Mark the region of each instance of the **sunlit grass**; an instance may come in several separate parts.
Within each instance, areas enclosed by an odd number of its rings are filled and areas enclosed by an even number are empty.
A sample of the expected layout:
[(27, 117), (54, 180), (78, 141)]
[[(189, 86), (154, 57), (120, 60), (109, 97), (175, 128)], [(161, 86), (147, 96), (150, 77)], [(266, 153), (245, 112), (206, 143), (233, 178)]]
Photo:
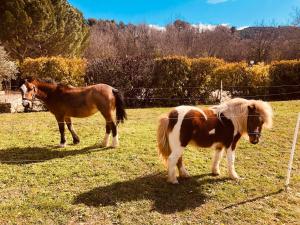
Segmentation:
[[(0, 224), (10, 223), (17, 224), (39, 223), (46, 224), (84, 223), (113, 224), (233, 224), (297, 224), (300, 220), (300, 146), (298, 141), (292, 174), (291, 187), (289, 192), (282, 191), (293, 137), (297, 114), (300, 110), (300, 101), (272, 103), (275, 113), (274, 129), (263, 132), (261, 143), (253, 146), (244, 139), (238, 144), (236, 166), (237, 171), (244, 179), (238, 182), (227, 179), (225, 159), (222, 164), (222, 177), (213, 177), (209, 176), (212, 151), (208, 149), (198, 149), (190, 146), (184, 153), (184, 159), (192, 178), (180, 181), (179, 185), (170, 185), (166, 183), (166, 171), (157, 155), (155, 135), (157, 119), (160, 114), (169, 110), (168, 108), (134, 109), (127, 110), (129, 119), (119, 127), (120, 137), (120, 147), (116, 149), (100, 148), (95, 144), (100, 142), (104, 134), (104, 122), (99, 114), (89, 118), (74, 120), (75, 128), (82, 142), (76, 146), (70, 145), (63, 149), (57, 148), (59, 141), (59, 132), (54, 118), (49, 112), (24, 114), (0, 114), (0, 201)], [(72, 144), (71, 136), (68, 132), (67, 141)]]

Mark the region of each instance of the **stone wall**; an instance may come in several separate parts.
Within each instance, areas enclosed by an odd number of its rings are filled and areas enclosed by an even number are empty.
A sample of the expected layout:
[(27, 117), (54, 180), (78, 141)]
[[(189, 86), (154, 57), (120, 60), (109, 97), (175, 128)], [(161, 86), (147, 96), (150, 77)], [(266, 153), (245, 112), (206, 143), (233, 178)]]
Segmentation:
[[(0, 113), (9, 113), (24, 112), (24, 108), (22, 104), (22, 98), (20, 92), (9, 91), (3, 92), (5, 91), (1, 91), (0, 94)], [(46, 111), (46, 109), (45, 107), (40, 101), (36, 100), (33, 104), (33, 108), (28, 110), (31, 111), (35, 111), (33, 112), (42, 111)]]

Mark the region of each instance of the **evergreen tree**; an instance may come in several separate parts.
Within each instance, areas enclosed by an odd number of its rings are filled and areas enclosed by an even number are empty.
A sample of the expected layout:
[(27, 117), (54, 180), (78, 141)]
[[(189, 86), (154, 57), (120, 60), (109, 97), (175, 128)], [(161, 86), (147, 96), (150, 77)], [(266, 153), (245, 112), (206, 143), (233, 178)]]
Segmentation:
[(80, 55), (88, 39), (88, 26), (82, 15), (78, 10), (74, 8), (65, 0), (6, 0), (0, 4), (0, 39), (11, 56), (22, 61), (26, 57), (53, 56), (53, 55), (72, 56), (76, 56)]

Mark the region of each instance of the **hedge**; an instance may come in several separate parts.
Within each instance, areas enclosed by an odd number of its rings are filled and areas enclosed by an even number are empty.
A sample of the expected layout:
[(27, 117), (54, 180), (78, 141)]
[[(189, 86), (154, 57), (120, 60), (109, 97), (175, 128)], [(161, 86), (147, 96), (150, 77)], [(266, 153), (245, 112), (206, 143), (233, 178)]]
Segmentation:
[(213, 86), (217, 89), (222, 80), (223, 85), (223, 89), (230, 92), (232, 96), (241, 96), (247, 98), (264, 98), (268, 95), (269, 77), (269, 66), (261, 63), (256, 65), (250, 66), (244, 62), (237, 63), (227, 63), (220, 66), (211, 74), (211, 80), (209, 86), (213, 87)]
[(45, 79), (50, 79), (63, 84), (70, 85), (78, 86), (80, 85), (84, 85), (84, 81), (86, 69), (86, 59), (75, 58), (53, 57), (42, 57), (38, 58), (26, 58), (20, 66), (20, 70), (23, 78), (28, 76)]
[(296, 60), (275, 62), (270, 65), (266, 65), (262, 63), (255, 65), (249, 65), (245, 62), (233, 63), (228, 63), (220, 59), (212, 58), (201, 58), (193, 59), (185, 57), (175, 56), (143, 60), (139, 59), (116, 59), (112, 63), (108, 59), (95, 61), (88, 65), (88, 69), (87, 77), (93, 77), (96, 82), (103, 82), (117, 86), (124, 91), (128, 106), (140, 107), (143, 106), (173, 106), (181, 104), (196, 104), (211, 103), (210, 95), (220, 88), (220, 84), (222, 79), (224, 90), (230, 93), (233, 97), (238, 96), (246, 98), (251, 98), (267, 100), (280, 100), (284, 97), (290, 99), (299, 98), (299, 94), (280, 95), (283, 93), (299, 90), (299, 86), (291, 88), (283, 87), (285, 88), (271, 87), (286, 84), (300, 84), (299, 75), (300, 62)]
[[(171, 56), (156, 59), (139, 57), (117, 58), (96, 59), (88, 63), (83, 59), (74, 58), (70, 59), (59, 57), (41, 58), (33, 59), (27, 58), (21, 65), (21, 70), (22, 76), (34, 76), (40, 78), (51, 78), (57, 82), (76, 86), (85, 84), (106, 83), (119, 89), (123, 92), (128, 107), (171, 106), (183, 104), (197, 104), (212, 103), (210, 96), (218, 90), (222, 81), (224, 90), (230, 93), (231, 96), (241, 96), (247, 98), (253, 98), (267, 100), (296, 99), (300, 96), (299, 90), (300, 80), (300, 60), (284, 61), (273, 62), (270, 66), (262, 63), (251, 66), (245, 62), (233, 63), (228, 63), (220, 59), (214, 58), (190, 58), (179, 56)], [(298, 92), (293, 94), (285, 94), (283, 93)]]
[(271, 62), (269, 75), (270, 77), (270, 85), (269, 92), (271, 96), (271, 99), (276, 100), (280, 100), (299, 99), (300, 97), (300, 60), (286, 60), (282, 61), (276, 61), (272, 63)]
[(105, 83), (110, 85), (121, 90), (126, 98), (126, 105), (132, 107), (140, 107), (149, 105), (147, 99), (152, 96), (150, 88), (152, 84), (152, 78), (154, 62), (153, 59), (151, 59), (140, 57), (131, 57), (127, 58), (116, 58), (96, 59), (88, 63), (88, 65), (85, 79), (88, 84)]

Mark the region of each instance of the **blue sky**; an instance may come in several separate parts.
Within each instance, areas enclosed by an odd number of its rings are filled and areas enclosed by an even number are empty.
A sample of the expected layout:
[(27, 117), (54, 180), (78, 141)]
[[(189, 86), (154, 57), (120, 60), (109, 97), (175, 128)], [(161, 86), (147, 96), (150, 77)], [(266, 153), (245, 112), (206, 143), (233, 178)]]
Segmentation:
[(80, 10), (84, 14), (85, 18), (110, 19), (136, 24), (145, 23), (163, 26), (177, 19), (181, 19), (189, 22), (193, 24), (227, 24), (239, 27), (246, 26), (259, 25), (263, 20), (265, 24), (282, 25), (287, 25), (291, 20), (291, 15), (295, 7), (300, 8), (300, 0), (68, 0), (72, 5)]

